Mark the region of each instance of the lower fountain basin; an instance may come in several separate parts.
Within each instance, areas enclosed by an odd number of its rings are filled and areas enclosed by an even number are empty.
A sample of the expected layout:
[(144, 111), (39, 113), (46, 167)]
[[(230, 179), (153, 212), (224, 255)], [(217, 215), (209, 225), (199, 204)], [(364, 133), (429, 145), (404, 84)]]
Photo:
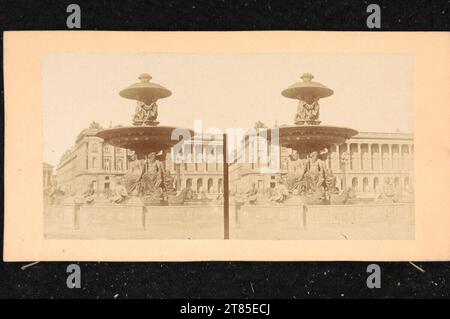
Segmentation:
[(172, 147), (179, 142), (183, 140), (190, 140), (194, 135), (193, 131), (185, 128), (172, 127), (168, 126), (130, 126), (126, 127), (119, 127), (101, 130), (95, 135), (101, 138), (107, 143), (114, 146), (132, 150), (134, 151), (139, 155), (144, 155), (153, 152), (158, 152), (162, 150), (166, 150)]

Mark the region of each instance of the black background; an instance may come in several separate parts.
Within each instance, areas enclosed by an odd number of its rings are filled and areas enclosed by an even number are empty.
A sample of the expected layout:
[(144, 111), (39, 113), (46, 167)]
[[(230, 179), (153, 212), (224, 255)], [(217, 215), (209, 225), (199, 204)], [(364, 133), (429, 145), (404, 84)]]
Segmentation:
[[(2, 263), (0, 267), (0, 298), (139, 298), (143, 297), (160, 298), (375, 298), (403, 297), (410, 298), (449, 297), (450, 266), (447, 262), (416, 263), (426, 271), (420, 271), (407, 262), (380, 263), (382, 274), (382, 287), (378, 289), (368, 289), (366, 283), (368, 262), (207, 262), (185, 263), (80, 263), (82, 275), (82, 288), (69, 290), (66, 286), (66, 268), (70, 263), (44, 262), (21, 271), (22, 263)], [(4, 30), (66, 30), (67, 4), (74, 3), (81, 5), (81, 30), (227, 31), (244, 30), (324, 30), (347, 31), (450, 31), (450, 1), (299, 1), (237, 0), (197, 1), (22, 1), (10, 1), (0, 0), (0, 27)], [(381, 30), (368, 30), (366, 26), (366, 8), (371, 2), (381, 6)], [(3, 72), (0, 90), (3, 96)], [(3, 225), (3, 213), (0, 221)]]

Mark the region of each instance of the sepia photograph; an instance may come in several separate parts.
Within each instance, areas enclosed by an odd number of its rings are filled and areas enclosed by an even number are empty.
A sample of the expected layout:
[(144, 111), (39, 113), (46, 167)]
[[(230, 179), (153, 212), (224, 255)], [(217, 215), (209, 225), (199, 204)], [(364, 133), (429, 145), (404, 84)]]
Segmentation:
[[(184, 33), (145, 32), (139, 33), (101, 32), (12, 32), (5, 35), (6, 156), (5, 161), (5, 259), (145, 261), (255, 260), (378, 260), (445, 259), (448, 255), (448, 187), (448, 171), (441, 167), (446, 156), (447, 126), (440, 122), (446, 118), (448, 95), (444, 64), (448, 62), (448, 38), (445, 34), (393, 33), (240, 32)], [(29, 50), (20, 50), (26, 42)]]

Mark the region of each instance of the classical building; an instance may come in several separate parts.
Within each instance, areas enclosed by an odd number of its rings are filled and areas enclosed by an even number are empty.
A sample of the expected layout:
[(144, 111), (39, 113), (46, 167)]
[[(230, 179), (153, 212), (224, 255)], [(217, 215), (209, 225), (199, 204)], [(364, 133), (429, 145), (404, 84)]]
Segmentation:
[(43, 163), (43, 189), (44, 189), (48, 188), (51, 184), (53, 180), (54, 176), (53, 175), (53, 166), (47, 163)]
[(176, 147), (172, 148), (171, 152), (166, 161), (166, 170), (173, 172), (179, 177), (179, 189), (189, 188), (198, 193), (202, 191), (211, 194), (216, 194), (223, 193), (223, 156), (222, 152), (223, 146), (222, 135), (208, 135), (204, 134), (201, 138), (195, 138), (184, 143), (183, 147), (176, 149)]
[(82, 192), (92, 182), (96, 191), (100, 192), (112, 188), (115, 181), (115, 177), (125, 175), (127, 168), (127, 150), (114, 147), (102, 142), (104, 141), (94, 135), (102, 128), (97, 123), (93, 122), (88, 128), (80, 132), (75, 141), (75, 145), (69, 150), (64, 153), (56, 169), (56, 180), (59, 188), (67, 194), (74, 194)]
[[(361, 132), (340, 146), (332, 148), (326, 164), (330, 167), (337, 179), (337, 186), (341, 189), (347, 186), (352, 186), (360, 196), (369, 196), (381, 192), (384, 181), (388, 178), (401, 190), (413, 189), (414, 146), (412, 134), (394, 133)], [(288, 173), (289, 157), (293, 150), (285, 148), (279, 148), (278, 157), (275, 161), (270, 156), (263, 161), (257, 156), (255, 161), (243, 160), (243, 156), (248, 159), (250, 151), (258, 148), (255, 141), (246, 136), (244, 142), (244, 146), (241, 151), (236, 153), (229, 167), (230, 188), (231, 192), (245, 191), (254, 183), (260, 192), (264, 192), (271, 188), (275, 187), (277, 176)]]
[[(96, 192), (101, 193), (113, 188), (118, 177), (124, 176), (127, 172), (129, 161), (129, 151), (121, 148), (111, 146), (95, 135), (102, 128), (94, 121), (88, 128), (79, 133), (76, 139), (75, 144), (71, 149), (65, 152), (56, 168), (56, 177), (57, 183), (61, 190), (68, 194), (78, 194), (87, 188), (92, 181)], [(212, 195), (223, 193), (223, 167), (221, 154), (222, 146), (222, 140), (216, 137), (206, 136), (204, 140), (196, 139), (185, 143), (183, 147), (177, 152), (179, 160), (175, 160), (175, 153), (173, 149), (166, 155), (165, 170), (175, 177), (178, 189), (190, 188), (197, 192), (203, 191)]]

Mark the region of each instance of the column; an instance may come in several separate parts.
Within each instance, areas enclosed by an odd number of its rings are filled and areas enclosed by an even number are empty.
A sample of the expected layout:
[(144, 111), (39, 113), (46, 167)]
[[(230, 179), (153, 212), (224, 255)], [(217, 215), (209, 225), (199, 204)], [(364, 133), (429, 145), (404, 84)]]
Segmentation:
[(351, 172), (353, 165), (353, 163), (351, 151), (351, 143), (346, 143), (346, 151), (348, 155), (348, 167)]
[(373, 170), (373, 166), (372, 151), (372, 144), (368, 143), (368, 147), (369, 161), (369, 170), (371, 171)]
[(383, 144), (378, 144), (379, 150), (379, 159), (380, 163), (379, 168), (380, 171), (383, 170)]
[(392, 148), (392, 144), (388, 144), (389, 148), (389, 158), (391, 169), (390, 167), (391, 171), (393, 168), (393, 155)]
[(332, 168), (331, 158), (332, 154), (332, 149), (330, 148), (327, 160), (327, 161), (328, 168), (331, 172)]
[(340, 147), (338, 144), (336, 147), (337, 157), (336, 155), (338, 165), (337, 166), (339, 171), (341, 170), (341, 166), (340, 161), (341, 161), (340, 154)]
[[(403, 144), (399, 144), (398, 147), (399, 147), (398, 151), (399, 151), (398, 157), (399, 163), (399, 167), (398, 165), (399, 170), (403, 172), (406, 169), (403, 166)], [(403, 186), (403, 179), (402, 181), (401, 180)]]

